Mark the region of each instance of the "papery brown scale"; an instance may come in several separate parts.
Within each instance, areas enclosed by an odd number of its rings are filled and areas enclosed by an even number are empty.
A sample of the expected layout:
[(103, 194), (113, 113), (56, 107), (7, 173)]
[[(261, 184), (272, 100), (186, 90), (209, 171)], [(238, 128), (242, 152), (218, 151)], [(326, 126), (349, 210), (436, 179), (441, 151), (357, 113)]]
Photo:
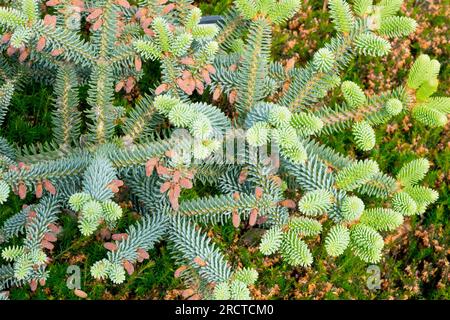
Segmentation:
[(119, 241), (124, 240), (128, 238), (128, 234), (124, 233), (120, 233), (118, 234), (113, 234), (112, 236), (112, 240)]
[(205, 267), (207, 264), (201, 257), (197, 256), (193, 259), (193, 262), (197, 264), (197, 265), (201, 267)]
[(166, 151), (165, 152), (165, 156), (171, 158), (173, 158), (176, 154), (174, 150), (168, 150)]
[(52, 15), (48, 15), (48, 13), (44, 18), (43, 22), (46, 26), (55, 27), (56, 27), (57, 17)]
[(191, 80), (178, 78), (176, 81), (177, 85), (187, 94), (191, 96), (195, 88), (195, 81), (193, 86)]
[(247, 170), (242, 170), (239, 175), (238, 179), (238, 183), (241, 184), (242, 184), (247, 180), (248, 172)]
[(84, 3), (83, 0), (72, 0), (71, 2), (73, 6), (74, 6), (82, 8), (84, 7)]
[(25, 184), (24, 183), (20, 183), (18, 186), (18, 194), (20, 198), (21, 200), (22, 198), (22, 200), (26, 198), (27, 190), (27, 188)]
[(237, 92), (236, 90), (232, 90), (229, 95), (228, 98), (230, 104), (234, 104), (236, 100), (237, 96)]
[(211, 82), (210, 74), (207, 70), (204, 69), (201, 71), (201, 75), (205, 82), (205, 83), (209, 85)]
[(172, 187), (174, 191), (174, 195), (177, 199), (180, 196), (181, 192), (181, 188), (179, 184), (174, 184)]
[(180, 59), (181, 64), (188, 65), (193, 65), (195, 62), (192, 57), (184, 57)]
[(240, 222), (240, 216), (237, 211), (238, 210), (234, 210), (232, 214), (232, 223), (235, 228), (239, 228)]
[(101, 228), (99, 234), (101, 239), (104, 240), (110, 240), (111, 238), (111, 231), (107, 228)]
[(213, 97), (212, 97), (214, 101), (217, 101), (219, 99), (222, 92), (222, 90), (218, 87), (216, 87), (213, 93)]
[(135, 79), (133, 77), (129, 77), (126, 82), (125, 85), (125, 89), (126, 93), (130, 93), (134, 87), (135, 85)]
[(39, 278), (39, 283), (41, 286), (45, 286), (46, 282), (46, 279), (45, 278), (41, 278), (40, 280)]
[(164, 7), (164, 9), (162, 11), (163, 14), (166, 14), (173, 10), (175, 8), (175, 4), (172, 3)]
[(272, 176), (271, 178), (277, 186), (281, 186), (282, 184), (282, 179), (278, 176)]
[(182, 178), (181, 180), (180, 178), (180, 186), (186, 189), (191, 189), (193, 186), (192, 181), (186, 178)]
[(89, 21), (95, 20), (96, 19), (103, 13), (103, 9), (99, 8), (94, 9), (89, 15), (88, 15), (86, 19)]
[(254, 226), (256, 223), (257, 218), (258, 214), (258, 209), (254, 208), (252, 209), (251, 210), (249, 220), (249, 224), (250, 226)]
[(198, 92), (200, 95), (203, 94), (204, 90), (204, 86), (202, 82), (200, 80), (196, 79), (195, 81), (197, 93)]
[(46, 39), (43, 35), (38, 41), (36, 47), (36, 51), (41, 52), (45, 47), (46, 43)]
[(3, 44), (5, 44), (9, 42), (12, 36), (12, 34), (10, 33), (6, 33), (2, 36), (2, 40), (1, 40)]
[(56, 238), (55, 234), (51, 233), (45, 233), (44, 235), (44, 239), (50, 242), (56, 242), (57, 240), (57, 236)]
[(186, 300), (201, 300), (201, 296), (199, 294), (195, 294), (191, 296)]
[(50, 194), (55, 195), (56, 193), (56, 189), (53, 185), (49, 180), (45, 180), (43, 181), (44, 189), (47, 190)]
[(64, 51), (63, 49), (56, 49), (52, 51), (51, 52), (50, 54), (54, 57), (61, 55)]
[(17, 51), (17, 49), (12, 47), (13, 46), (9, 46), (7, 49), (7, 55), (10, 56), (14, 55)]
[(295, 201), (294, 201), (290, 199), (284, 199), (286, 200), (282, 200), (279, 204), (284, 207), (288, 208), (293, 209), (297, 206), (296, 205)]
[(148, 9), (146, 8), (141, 8), (136, 12), (135, 16), (137, 19), (141, 19), (142, 17), (146, 16), (147, 12), (148, 14)]
[(140, 72), (142, 69), (142, 61), (140, 57), (136, 56), (135, 59), (135, 68), (137, 72)]
[(210, 64), (207, 64), (206, 66), (206, 70), (207, 69), (209, 73), (214, 74), (216, 73), (216, 70), (214, 66)]
[(186, 289), (182, 291), (182, 296), (185, 300), (186, 299), (192, 296), (193, 294), (194, 296), (195, 291), (193, 289), (189, 288), (190, 289)]
[(94, 31), (98, 31), (101, 27), (103, 25), (103, 21), (102, 19), (98, 19), (92, 26), (92, 30)]
[(75, 295), (80, 298), (85, 299), (88, 297), (87, 293), (79, 289), (75, 289), (74, 292)]
[(109, 189), (114, 193), (118, 193), (119, 191), (119, 189), (116, 184), (112, 183), (111, 183), (107, 185), (108, 190)]
[(170, 174), (169, 173), (169, 170), (165, 167), (163, 165), (160, 165), (156, 166), (156, 169), (159, 176), (166, 175)]
[(141, 248), (140, 247), (137, 251), (138, 255), (142, 258), (145, 259), (149, 259), (150, 257), (147, 251)]
[(22, 51), (20, 55), (19, 54), (19, 59), (18, 59), (20, 63), (23, 63), (28, 57), (30, 52), (27, 48), (27, 50)]
[(259, 199), (257, 200), (261, 199), (261, 198), (263, 194), (263, 189), (260, 187), (256, 187), (255, 190), (255, 195), (256, 199)]
[(130, 8), (130, 5), (128, 1), (126, 0), (116, 0), (116, 3), (121, 6), (127, 9)]
[(178, 183), (181, 177), (181, 172), (179, 170), (175, 170), (173, 173), (173, 174), (172, 178), (173, 182)]
[(143, 29), (147, 29), (149, 27), (153, 20), (152, 18), (147, 18), (141, 21), (141, 26)]
[(119, 92), (123, 89), (124, 85), (124, 81), (120, 81), (116, 84), (115, 88), (115, 92)]
[(184, 271), (188, 269), (189, 268), (185, 265), (180, 266), (177, 270), (176, 268), (176, 271), (174, 273), (174, 277), (177, 278), (179, 278)]
[(38, 284), (39, 283), (35, 280), (37, 279), (32, 279), (30, 282), (30, 288), (32, 292), (35, 292), (37, 288)]
[(171, 182), (165, 182), (161, 185), (160, 190), (160, 192), (163, 193), (167, 192), (170, 188), (171, 186)]
[(145, 168), (146, 176), (148, 177), (152, 175), (155, 165), (150, 162), (150, 160), (146, 162)]
[(123, 266), (129, 275), (132, 275), (134, 272), (134, 267), (132, 263), (130, 261), (126, 260), (124, 261), (123, 262)]
[(154, 31), (148, 28), (143, 28), (144, 33), (150, 37), (154, 37), (155, 34)]
[(59, 227), (56, 225), (52, 223), (51, 222), (48, 226), (48, 227), (53, 233), (58, 234), (60, 231), (60, 227)]
[(121, 187), (125, 184), (124, 183), (122, 180), (117, 179), (113, 179), (112, 182), (112, 184), (113, 182), (116, 186)]
[(44, 239), (44, 240), (41, 241), (41, 246), (46, 249), (51, 250), (55, 249), (54, 248), (54, 245), (50, 242)]
[(171, 188), (168, 193), (169, 201), (173, 209), (174, 210), (176, 211), (180, 208), (179, 207), (178, 197), (177, 197), (173, 188)]
[(60, 4), (60, 0), (50, 0), (46, 2), (46, 6), (53, 7), (51, 6), (55, 6), (59, 4)]
[(268, 218), (268, 216), (259, 216), (256, 221), (257, 224), (262, 224), (266, 222), (267, 222)]
[(162, 83), (164, 84), (159, 85), (155, 90), (155, 95), (158, 95), (168, 90), (169, 87), (168, 84)]
[(27, 216), (28, 218), (28, 219), (32, 220), (33, 219), (37, 216), (37, 213), (34, 211), (30, 211)]

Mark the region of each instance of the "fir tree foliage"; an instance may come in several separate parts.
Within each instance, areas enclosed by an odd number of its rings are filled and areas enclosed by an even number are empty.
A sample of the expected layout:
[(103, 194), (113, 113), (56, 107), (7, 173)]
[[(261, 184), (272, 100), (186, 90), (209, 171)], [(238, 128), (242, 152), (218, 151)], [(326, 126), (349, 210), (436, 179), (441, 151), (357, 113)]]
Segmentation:
[(330, 15), (335, 25), (336, 30), (342, 33), (348, 33), (352, 30), (354, 23), (354, 18), (349, 4), (344, 0), (329, 0)]
[(322, 226), (320, 222), (314, 219), (302, 217), (294, 217), (290, 219), (289, 224), (289, 228), (294, 232), (296, 232), (304, 236), (315, 236), (321, 233), (322, 229)]
[(301, 212), (307, 215), (315, 216), (324, 213), (331, 207), (333, 199), (333, 195), (330, 191), (326, 190), (317, 190), (313, 191), (310, 191), (304, 194), (299, 202), (298, 207)]
[(400, 192), (395, 194), (392, 200), (392, 204), (393, 208), (396, 212), (399, 212), (405, 216), (409, 216), (413, 215), (417, 213), (417, 204), (413, 198), (405, 192)]
[(368, 13), (372, 10), (373, 0), (354, 0), (353, 3), (353, 9), (358, 16), (363, 16)]
[(312, 264), (313, 260), (312, 254), (306, 243), (301, 239), (298, 236), (294, 231), (290, 231), (284, 234), (281, 246), (281, 253), (283, 257), (287, 263), (293, 266), (297, 266), (308, 267)]
[(342, 202), (341, 207), (341, 213), (345, 221), (350, 222), (359, 219), (364, 209), (364, 202), (359, 198), (355, 196), (346, 196)]
[(355, 83), (351, 81), (345, 81), (341, 84), (341, 88), (344, 98), (350, 107), (355, 108), (356, 108), (360, 107), (365, 104), (366, 100), (365, 94), (364, 93), (360, 87)]
[(348, 191), (351, 191), (359, 187), (370, 180), (372, 178), (379, 172), (379, 168), (377, 163), (372, 160), (365, 160), (356, 162), (346, 167), (339, 172), (336, 177), (336, 184), (338, 188)]
[(359, 257), (363, 260), (369, 263), (378, 263), (381, 258), (381, 251), (384, 245), (384, 242), (382, 237), (376, 230), (371, 227), (364, 224), (355, 224), (350, 230), (350, 245), (354, 254)]
[(428, 160), (423, 158), (418, 158), (420, 159), (413, 160), (403, 165), (397, 175), (397, 180), (405, 186), (414, 185), (421, 181), (424, 178), (430, 167), (430, 164)]
[(281, 245), (283, 234), (282, 229), (277, 227), (274, 227), (266, 231), (261, 240), (261, 242), (259, 248), (261, 252), (265, 255), (270, 255), (278, 251)]
[(440, 67), (440, 63), (436, 60), (431, 58), (427, 55), (421, 54), (416, 60), (410, 70), (407, 82), (407, 86), (414, 94), (414, 98), (417, 102), (413, 107), (412, 112), (412, 116), (418, 121), (430, 127), (443, 127), (447, 122), (447, 116), (450, 112), (450, 99), (447, 97), (439, 97), (434, 95), (438, 88), (439, 82), (438, 78)]
[(355, 141), (357, 148), (364, 151), (368, 151), (372, 149), (375, 145), (376, 141), (375, 140), (375, 133), (373, 129), (367, 121), (360, 121), (362, 122), (355, 123), (353, 126), (352, 130)]
[(383, 208), (369, 208), (371, 209), (366, 209), (363, 213), (360, 218), (360, 222), (369, 226), (376, 230), (381, 231), (390, 231), (394, 230), (398, 227), (403, 223), (403, 218), (402, 214), (398, 212), (391, 209)]

